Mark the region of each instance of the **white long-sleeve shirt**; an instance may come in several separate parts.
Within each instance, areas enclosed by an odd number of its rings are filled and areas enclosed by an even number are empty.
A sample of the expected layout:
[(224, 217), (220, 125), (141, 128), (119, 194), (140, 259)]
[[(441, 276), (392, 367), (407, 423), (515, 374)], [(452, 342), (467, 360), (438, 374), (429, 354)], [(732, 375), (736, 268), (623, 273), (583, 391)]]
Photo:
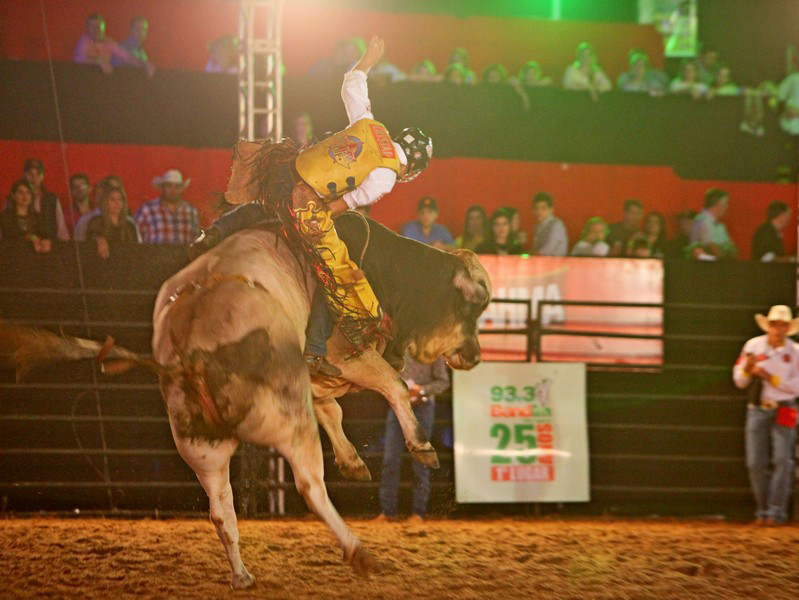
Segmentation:
[[(355, 208), (372, 204), (391, 191), (397, 179), (397, 174), (391, 169), (384, 167), (378, 167), (369, 173), (357, 188), (344, 194), (342, 198), (349, 208)], [(350, 125), (364, 118), (373, 119), (368, 93), (367, 80), (367, 74), (359, 70), (352, 70), (345, 74), (341, 92)], [(403, 151), (400, 146), (392, 142), (401, 164), (407, 164), (407, 160)]]
[(749, 354), (754, 355), (757, 360), (756, 364), (772, 375), (771, 381), (764, 380), (761, 395), (761, 401), (765, 406), (775, 402), (795, 399), (799, 394), (799, 345), (791, 340), (786, 338), (784, 345), (778, 348), (772, 347), (768, 342), (766, 334), (751, 339), (747, 341), (733, 369), (733, 379), (736, 386), (740, 388), (748, 387), (752, 376), (744, 371), (744, 367)]

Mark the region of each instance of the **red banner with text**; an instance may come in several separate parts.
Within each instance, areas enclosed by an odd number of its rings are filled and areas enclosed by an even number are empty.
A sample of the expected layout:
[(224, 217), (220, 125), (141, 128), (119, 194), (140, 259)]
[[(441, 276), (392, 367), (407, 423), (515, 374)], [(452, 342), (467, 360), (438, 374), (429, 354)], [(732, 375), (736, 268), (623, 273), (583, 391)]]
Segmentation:
[[(663, 264), (661, 260), (647, 259), (499, 256), (481, 255), (480, 260), (491, 276), (494, 299), (529, 300), (532, 306), (531, 317), (536, 320), (539, 301), (572, 301), (614, 303), (663, 304)], [(662, 339), (604, 337), (584, 334), (598, 332), (614, 335), (623, 334), (660, 336), (662, 332), (663, 310), (658, 307), (551, 305), (541, 306), (541, 326), (562, 331), (561, 335), (550, 333), (543, 336), (541, 342), (542, 358), (549, 360), (574, 360), (590, 362), (628, 362), (634, 364), (659, 364), (662, 359)], [(480, 330), (524, 328), (528, 317), (528, 305), (493, 302), (481, 317)], [(527, 343), (525, 336), (517, 334), (483, 334), (480, 339), (485, 360), (518, 360), (524, 356)]]

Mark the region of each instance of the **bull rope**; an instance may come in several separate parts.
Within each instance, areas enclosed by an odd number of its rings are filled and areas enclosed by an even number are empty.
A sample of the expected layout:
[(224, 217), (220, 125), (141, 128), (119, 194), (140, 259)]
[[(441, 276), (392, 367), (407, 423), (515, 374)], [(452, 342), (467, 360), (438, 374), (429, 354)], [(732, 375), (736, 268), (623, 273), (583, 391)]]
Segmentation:
[[(69, 204), (68, 210), (69, 218), (73, 233), (76, 225), (73, 209), (73, 200), (69, 183), (69, 169), (57, 85), (55, 77), (51, 43), (44, 0), (40, 0), (40, 4), (52, 91), (59, 139), (59, 143)], [(95, 408), (97, 413), (99, 433), (103, 451), (102, 466), (102, 472), (96, 467), (88, 454), (83, 454), (101, 477), (106, 486), (106, 491), (111, 509), (115, 510), (116, 506), (111, 487), (111, 479), (107, 453), (108, 449), (98, 386), (97, 366), (93, 361), (92, 366), (92, 386), (95, 399)], [(89, 313), (84, 275), (79, 243), (73, 239), (73, 246), (75, 253), (83, 316), (86, 327), (87, 337), (92, 337), (89, 317)], [(74, 418), (74, 405), (71, 416), (76, 442), (82, 451), (83, 447), (77, 434)], [(79, 394), (75, 401), (76, 404), (84, 394)]]

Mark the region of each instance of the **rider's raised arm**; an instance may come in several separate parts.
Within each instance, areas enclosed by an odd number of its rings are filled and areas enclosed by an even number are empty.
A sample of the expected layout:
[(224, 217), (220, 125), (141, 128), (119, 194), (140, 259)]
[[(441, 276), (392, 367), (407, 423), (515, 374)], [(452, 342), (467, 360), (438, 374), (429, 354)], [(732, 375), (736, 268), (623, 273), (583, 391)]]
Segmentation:
[(341, 92), (342, 97), (350, 124), (365, 118), (373, 119), (370, 102), (368, 97), (367, 76), (363, 71), (357, 70), (353, 70), (345, 74)]
[(383, 39), (373, 35), (363, 55), (350, 72), (345, 75), (342, 90), (342, 99), (345, 105), (350, 124), (364, 118), (373, 118), (368, 96), (367, 77), (369, 70), (379, 62), (383, 55), (385, 45)]

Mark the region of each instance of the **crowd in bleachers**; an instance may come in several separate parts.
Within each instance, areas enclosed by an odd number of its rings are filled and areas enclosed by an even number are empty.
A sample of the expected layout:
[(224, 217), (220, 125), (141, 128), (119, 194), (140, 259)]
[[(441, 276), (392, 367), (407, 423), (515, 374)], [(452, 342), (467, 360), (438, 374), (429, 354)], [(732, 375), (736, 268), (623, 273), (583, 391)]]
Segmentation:
[[(654, 97), (669, 95), (686, 95), (696, 99), (736, 96), (744, 97), (744, 117), (741, 123), (741, 131), (759, 136), (764, 135), (763, 120), (766, 104), (775, 109), (783, 102), (781, 123), (782, 129), (793, 135), (799, 134), (799, 72), (791, 73), (778, 85), (768, 81), (749, 87), (735, 83), (731, 67), (722, 60), (717, 49), (705, 45), (695, 59), (683, 58), (673, 79), (663, 71), (653, 67), (646, 52), (638, 48), (630, 49), (627, 56), (627, 70), (621, 73), (614, 84), (606, 74), (591, 43), (583, 42), (578, 45), (574, 62), (566, 66), (560, 79), (544, 74), (538, 61), (528, 59), (515, 69), (501, 64), (490, 64), (483, 68), (479, 78), (470, 65), (469, 53), (464, 47), (454, 48), (444, 68), (437, 68), (432, 60), (421, 59), (407, 74), (385, 58), (371, 71), (371, 78), (391, 82), (405, 81), (438, 82), (454, 85), (469, 85), (480, 83), (491, 85), (510, 85), (520, 94), (525, 106), (529, 106), (526, 89), (553, 86), (558, 80), (563, 90), (586, 91), (596, 99), (603, 93), (616, 89), (623, 92), (644, 93)], [(79, 38), (74, 53), (74, 62), (82, 64), (96, 64), (106, 73), (111, 73), (116, 66), (143, 68), (150, 77), (156, 70), (144, 47), (148, 34), (149, 22), (144, 16), (137, 16), (132, 19), (128, 36), (121, 43), (106, 35), (106, 24), (102, 15), (95, 13), (86, 18), (86, 32)], [(356, 62), (366, 47), (362, 38), (341, 39), (335, 46), (331, 55), (316, 62), (305, 75), (311, 77), (340, 79)], [(229, 33), (207, 43), (209, 58), (205, 68), (206, 72), (236, 74), (240, 64), (241, 44), (238, 38)]]
[[(427, 195), (419, 203), (418, 220), (407, 226), (436, 246), (469, 248), (479, 253), (546, 256), (677, 257), (710, 260), (738, 258), (738, 249), (722, 221), (730, 200), (723, 190), (711, 188), (693, 210), (676, 214), (678, 235), (667, 240), (665, 217), (657, 212), (645, 213), (644, 203), (636, 199), (624, 200), (624, 219), (610, 224), (600, 214), (585, 221), (579, 239), (571, 241), (551, 195), (542, 191), (531, 198), (530, 209), (536, 225), (530, 234), (520, 229), (519, 211), (512, 207), (499, 208), (490, 215), (479, 205), (470, 206), (465, 213), (463, 231), (455, 236), (435, 222), (438, 212), (437, 201)], [(36, 158), (24, 163), (23, 176), (12, 185), (0, 221), (0, 235), (6, 239), (28, 238), (37, 252), (48, 252), (53, 240), (93, 240), (101, 257), (108, 257), (110, 241), (189, 244), (199, 233), (198, 211), (181, 197), (189, 182), (174, 168), (152, 181), (159, 194), (130, 216), (123, 182), (112, 174), (94, 183), (93, 191), (85, 173), (71, 175), (69, 220), (59, 200), (44, 185), (44, 165)], [(659, 96), (667, 94), (687, 94), (696, 99), (735, 95), (747, 98), (742, 131), (762, 136), (763, 101), (784, 101), (783, 129), (799, 128), (799, 72), (788, 76), (779, 87), (766, 83), (751, 89), (734, 84), (729, 66), (722, 62), (716, 50), (706, 46), (695, 60), (684, 60), (673, 79), (651, 66), (647, 54), (637, 49), (629, 50), (629, 69), (619, 76), (615, 86), (618, 90)], [(120, 44), (106, 35), (103, 15), (93, 14), (86, 19), (86, 29), (73, 51), (75, 63), (96, 64), (108, 75), (119, 65), (143, 69), (151, 76), (156, 71), (145, 50), (149, 21), (140, 15), (132, 20), (128, 37)], [(456, 48), (441, 71), (429, 60), (422, 60), (407, 74), (384, 58), (372, 71), (369, 77), (392, 82), (405, 80), (460, 85), (479, 83), (465, 48)], [(590, 43), (579, 44), (574, 62), (566, 67), (560, 82), (564, 89), (586, 91), (595, 97), (614, 88)], [(752, 241), (752, 257), (756, 260), (788, 260), (781, 233), (790, 221), (791, 209), (785, 203), (773, 201)], [(529, 60), (512, 76), (504, 65), (492, 64), (483, 69), (479, 82), (490, 85), (511, 85), (523, 95), (525, 88), (554, 85), (553, 78), (544, 74), (536, 61)], [(306, 74), (310, 77), (341, 77), (361, 56), (364, 42), (357, 37), (339, 41), (331, 55), (318, 61)], [(239, 63), (239, 41), (232, 35), (210, 41), (207, 72), (237, 73)], [(292, 135), (301, 147), (315, 141), (310, 115), (302, 114), (292, 122)]]
[[(404, 225), (400, 233), (442, 249), (467, 248), (479, 254), (557, 256), (656, 258), (680, 258), (700, 260), (738, 259), (738, 244), (731, 238), (723, 220), (730, 204), (727, 191), (711, 187), (697, 203), (697, 210), (677, 213), (677, 235), (667, 240), (665, 217), (657, 211), (646, 212), (642, 200), (631, 198), (623, 202), (623, 220), (609, 224), (600, 214), (590, 218), (584, 223), (578, 240), (569, 240), (566, 225), (556, 214), (555, 199), (544, 191), (531, 197), (530, 209), (535, 225), (529, 234), (521, 228), (519, 211), (513, 207), (501, 207), (489, 215), (479, 204), (469, 206), (465, 211), (462, 230), (454, 235), (443, 225), (436, 223), (439, 212), (437, 200), (430, 196), (421, 197), (417, 209), (417, 219)], [(182, 193), (190, 183), (177, 169), (171, 169), (151, 180), (156, 195), (130, 216), (124, 185), (119, 177), (110, 174), (91, 185), (87, 175), (78, 172), (70, 177), (70, 208), (66, 214), (59, 199), (45, 186), (45, 169), (41, 159), (31, 158), (24, 162), (22, 177), (13, 183), (6, 198), (5, 210), (0, 215), (0, 239), (28, 239), (36, 252), (49, 253), (53, 240), (94, 241), (101, 259), (109, 256), (109, 242), (137, 242), (161, 244), (189, 244), (200, 234), (198, 210), (183, 199)], [(752, 259), (766, 262), (795, 260), (785, 247), (783, 232), (791, 221), (792, 209), (785, 202), (773, 201), (768, 206), (762, 223), (755, 232), (751, 244)], [(302, 119), (301, 133), (309, 135), (312, 131), (306, 115)]]
[[(415, 238), (423, 238), (427, 243), (440, 248), (466, 248), (481, 254), (513, 255), (651, 258), (679, 258), (699, 260), (725, 260), (738, 258), (738, 246), (731, 238), (723, 221), (729, 205), (728, 193), (718, 188), (711, 188), (706, 191), (698, 211), (684, 211), (675, 216), (678, 221), (678, 233), (667, 240), (665, 217), (657, 211), (645, 213), (644, 204), (638, 199), (625, 199), (623, 221), (608, 224), (601, 216), (590, 217), (584, 224), (579, 239), (570, 241), (563, 221), (556, 215), (553, 197), (545, 192), (536, 193), (531, 200), (531, 209), (535, 222), (529, 244), (527, 233), (519, 228), (519, 212), (513, 207), (500, 207), (489, 216), (480, 205), (472, 205), (466, 210), (462, 233), (455, 238), (444, 226), (437, 223), (438, 205), (434, 198), (427, 196), (420, 200), (417, 209), (417, 220), (405, 225), (402, 230), (403, 236), (413, 229)], [(791, 220), (791, 209), (785, 202), (775, 201), (768, 205), (764, 221), (756, 231), (752, 240), (752, 259), (765, 262), (795, 260), (786, 250), (782, 233)]]

